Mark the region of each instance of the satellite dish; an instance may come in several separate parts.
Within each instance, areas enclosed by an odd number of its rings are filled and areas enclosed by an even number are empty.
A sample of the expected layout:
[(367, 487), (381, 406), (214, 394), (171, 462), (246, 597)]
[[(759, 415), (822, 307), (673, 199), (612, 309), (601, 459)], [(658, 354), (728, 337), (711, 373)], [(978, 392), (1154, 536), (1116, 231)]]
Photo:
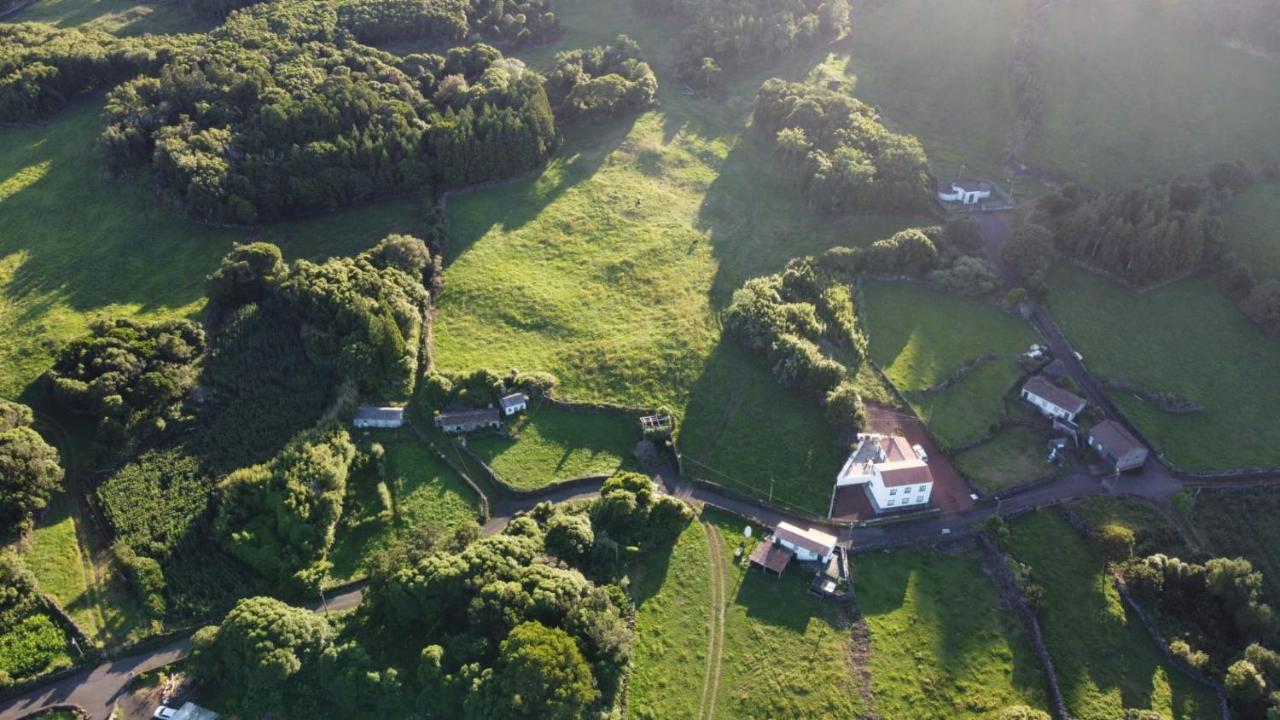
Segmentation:
[(744, 528), (743, 534), (745, 538), (750, 538), (752, 535), (752, 529), (749, 525)]

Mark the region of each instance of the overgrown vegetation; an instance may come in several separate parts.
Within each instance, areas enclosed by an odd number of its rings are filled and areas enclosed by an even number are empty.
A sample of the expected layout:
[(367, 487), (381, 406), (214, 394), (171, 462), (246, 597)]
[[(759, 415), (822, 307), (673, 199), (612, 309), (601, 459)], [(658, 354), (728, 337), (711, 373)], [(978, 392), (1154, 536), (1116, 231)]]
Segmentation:
[(655, 104), (658, 84), (655, 74), (642, 57), (638, 45), (626, 35), (619, 35), (612, 45), (558, 53), (555, 70), (547, 77), (547, 94), (557, 116), (564, 121), (595, 121), (643, 110)]
[(68, 641), (66, 634), (45, 610), (42, 599), (37, 591), (36, 580), (17, 555), (5, 549), (0, 554), (0, 687), (6, 687), (14, 682), (28, 679), (69, 664)]
[(29, 407), (0, 398), (0, 532), (7, 536), (16, 529), (28, 524), (30, 514), (46, 507), (50, 496), (63, 478), (64, 472), (59, 463), (59, 452), (50, 446), (32, 426), (33, 414)]
[(628, 545), (627, 556), (667, 548), (693, 516), (681, 501), (655, 495), (648, 477), (622, 474), (608, 480), (598, 501), (575, 506), (538, 506), (530, 516), (515, 520), (502, 535), (475, 540), (455, 535), (404, 548), (374, 573), (360, 614), (342, 634), (324, 618), (263, 597), (242, 601), (220, 626), (205, 628), (194, 639), (193, 673), (221, 691), (224, 708), (342, 718), (379, 709), (393, 714), (426, 704), (450, 716), (473, 718), (524, 717), (579, 717), (613, 707), (634, 640), (626, 621), (628, 602), (616, 582), (625, 568), (620, 550)]

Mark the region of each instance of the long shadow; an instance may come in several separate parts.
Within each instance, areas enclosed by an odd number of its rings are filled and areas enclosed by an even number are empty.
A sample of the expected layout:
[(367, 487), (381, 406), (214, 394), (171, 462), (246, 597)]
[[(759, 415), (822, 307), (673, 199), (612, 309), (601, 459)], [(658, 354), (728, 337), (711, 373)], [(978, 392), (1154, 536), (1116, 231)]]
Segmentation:
[(467, 251), (481, 238), (496, 229), (510, 232), (521, 228), (533, 220), (566, 191), (592, 178), (614, 152), (624, 143), (639, 117), (634, 115), (625, 118), (595, 125), (576, 125), (561, 130), (567, 139), (544, 169), (534, 172), (530, 176), (475, 189), (460, 189), (451, 194), (449, 201), (450, 234), (445, 261), (450, 264)]

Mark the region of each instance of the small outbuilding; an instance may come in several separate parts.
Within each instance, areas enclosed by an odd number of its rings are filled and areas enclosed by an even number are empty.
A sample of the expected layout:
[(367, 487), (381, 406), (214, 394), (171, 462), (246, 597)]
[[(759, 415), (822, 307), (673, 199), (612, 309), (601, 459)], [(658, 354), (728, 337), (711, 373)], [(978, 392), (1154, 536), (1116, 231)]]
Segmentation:
[(510, 417), (527, 409), (528, 397), (522, 392), (517, 392), (505, 396), (500, 399), (500, 404), (504, 416)]
[(446, 411), (436, 416), (435, 423), (441, 430), (447, 433), (462, 433), (469, 432), (484, 428), (498, 429), (501, 425), (501, 417), (498, 410), (493, 408), (485, 409), (466, 408)]
[(1038, 375), (1031, 378), (1025, 383), (1021, 392), (1021, 398), (1034, 406), (1044, 415), (1052, 419), (1075, 423), (1077, 417), (1087, 406), (1086, 400), (1050, 382), (1042, 376)]
[(1107, 464), (1113, 467), (1117, 473), (1124, 472), (1142, 467), (1146, 462), (1149, 451), (1140, 441), (1119, 422), (1112, 420), (1104, 420), (1089, 430), (1087, 442)]
[(775, 528), (774, 537), (776, 543), (793, 552), (796, 558), (802, 561), (818, 561), (826, 563), (836, 548), (838, 539), (833, 535), (812, 528), (802, 529), (787, 522), (782, 522)]
[(764, 571), (773, 573), (780, 577), (794, 556), (793, 551), (775, 542), (773, 538), (767, 538), (755, 547), (749, 558), (750, 564)]
[(949, 184), (949, 189), (940, 185), (937, 192), (937, 196), (940, 201), (947, 203), (956, 203), (966, 205), (977, 205), (980, 201), (990, 198), (992, 194), (992, 185), (986, 182), (975, 180), (958, 180)]
[(399, 407), (362, 405), (358, 407), (352, 423), (355, 428), (398, 428), (404, 425), (404, 408)]

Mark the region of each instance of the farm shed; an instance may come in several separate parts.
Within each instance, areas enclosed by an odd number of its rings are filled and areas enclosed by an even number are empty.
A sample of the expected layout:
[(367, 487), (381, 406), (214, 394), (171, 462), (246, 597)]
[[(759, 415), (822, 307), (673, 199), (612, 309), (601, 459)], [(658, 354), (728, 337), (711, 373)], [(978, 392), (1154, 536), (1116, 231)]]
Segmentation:
[(800, 561), (817, 561), (826, 562), (834, 551), (837, 545), (837, 537), (812, 528), (804, 529), (783, 521), (775, 529), (773, 537), (777, 544), (793, 552)]
[(509, 417), (527, 409), (528, 398), (523, 392), (517, 392), (505, 396), (500, 399), (500, 405), (505, 416)]
[(1045, 416), (1053, 419), (1064, 420), (1074, 423), (1077, 417), (1086, 407), (1087, 401), (1071, 392), (1055, 385), (1041, 376), (1034, 376), (1025, 383), (1021, 392), (1021, 398), (1036, 407)]
[(1088, 444), (1118, 473), (1142, 467), (1148, 456), (1148, 449), (1121, 424), (1113, 420), (1105, 420), (1093, 426), (1088, 435)]
[(391, 407), (362, 405), (358, 407), (352, 424), (357, 428), (397, 428), (404, 425), (404, 407)]
[(483, 428), (499, 428), (501, 424), (501, 418), (498, 409), (479, 409), (469, 408), (442, 412), (435, 419), (436, 426), (447, 433), (460, 433), (469, 432)]

